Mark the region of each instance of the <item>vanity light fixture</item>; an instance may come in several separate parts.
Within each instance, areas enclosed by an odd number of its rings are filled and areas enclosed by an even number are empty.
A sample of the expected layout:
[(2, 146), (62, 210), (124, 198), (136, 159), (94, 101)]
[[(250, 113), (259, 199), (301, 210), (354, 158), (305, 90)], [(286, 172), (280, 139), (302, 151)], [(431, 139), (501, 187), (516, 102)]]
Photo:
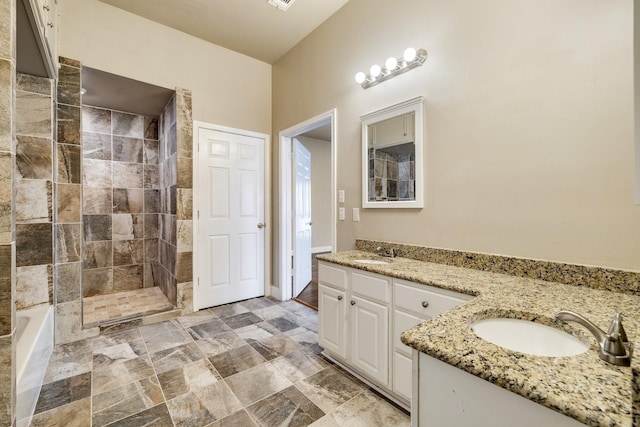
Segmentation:
[(355, 81), (365, 89), (397, 76), (423, 64), (427, 57), (427, 53), (425, 49), (415, 49), (410, 47), (405, 50), (401, 58), (389, 57), (385, 62), (385, 66), (381, 67), (375, 64), (370, 67), (369, 74), (362, 72), (358, 72), (355, 76)]

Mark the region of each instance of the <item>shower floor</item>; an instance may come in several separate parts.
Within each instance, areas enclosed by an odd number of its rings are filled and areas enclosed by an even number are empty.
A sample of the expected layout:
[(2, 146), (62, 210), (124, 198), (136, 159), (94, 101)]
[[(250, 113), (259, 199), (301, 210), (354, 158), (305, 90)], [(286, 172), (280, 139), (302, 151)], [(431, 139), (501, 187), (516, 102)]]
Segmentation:
[(84, 327), (91, 327), (98, 326), (102, 323), (117, 319), (140, 315), (146, 315), (173, 309), (172, 305), (159, 287), (146, 288), (104, 295), (99, 295), (83, 298), (83, 323)]

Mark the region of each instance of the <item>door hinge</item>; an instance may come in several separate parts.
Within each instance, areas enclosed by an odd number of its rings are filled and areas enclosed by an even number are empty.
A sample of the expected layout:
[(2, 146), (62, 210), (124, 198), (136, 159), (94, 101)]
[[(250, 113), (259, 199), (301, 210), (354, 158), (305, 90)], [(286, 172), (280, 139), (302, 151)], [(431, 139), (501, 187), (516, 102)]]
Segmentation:
[(198, 209), (197, 213), (197, 217), (199, 220), (200, 216), (200, 212)]
[(198, 288), (200, 285), (200, 279), (198, 276), (197, 283)]

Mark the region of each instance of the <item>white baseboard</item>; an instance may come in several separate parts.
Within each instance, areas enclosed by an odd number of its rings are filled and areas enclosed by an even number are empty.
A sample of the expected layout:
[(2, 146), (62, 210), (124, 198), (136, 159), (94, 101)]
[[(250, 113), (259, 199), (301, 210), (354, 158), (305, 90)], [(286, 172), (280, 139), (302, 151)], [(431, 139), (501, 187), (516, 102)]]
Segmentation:
[(315, 247), (311, 249), (311, 253), (313, 254), (327, 252), (331, 252), (332, 250), (332, 246), (324, 246), (322, 247)]

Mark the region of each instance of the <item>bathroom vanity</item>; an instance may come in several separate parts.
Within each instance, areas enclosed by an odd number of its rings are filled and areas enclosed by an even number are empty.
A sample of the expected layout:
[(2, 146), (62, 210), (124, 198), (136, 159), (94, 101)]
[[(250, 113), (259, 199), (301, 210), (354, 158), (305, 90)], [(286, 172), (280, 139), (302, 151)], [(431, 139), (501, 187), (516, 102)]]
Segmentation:
[[(481, 425), (504, 426), (518, 425), (591, 426), (632, 426), (640, 414), (633, 391), (640, 363), (633, 358), (630, 367), (615, 366), (600, 360), (594, 338), (580, 326), (559, 322), (553, 318), (559, 310), (573, 310), (582, 313), (605, 330), (615, 312), (623, 312), (626, 331), (632, 343), (637, 342), (640, 321), (635, 315), (640, 312), (640, 296), (544, 281), (401, 258), (384, 258), (369, 252), (355, 250), (319, 257), (319, 343), (325, 350), (325, 354), (403, 406), (411, 406), (413, 426)], [(474, 322), (484, 319), (504, 317), (522, 319), (547, 325), (573, 335), (591, 346), (581, 354), (565, 357), (536, 356), (509, 350), (478, 337), (470, 327)]]

